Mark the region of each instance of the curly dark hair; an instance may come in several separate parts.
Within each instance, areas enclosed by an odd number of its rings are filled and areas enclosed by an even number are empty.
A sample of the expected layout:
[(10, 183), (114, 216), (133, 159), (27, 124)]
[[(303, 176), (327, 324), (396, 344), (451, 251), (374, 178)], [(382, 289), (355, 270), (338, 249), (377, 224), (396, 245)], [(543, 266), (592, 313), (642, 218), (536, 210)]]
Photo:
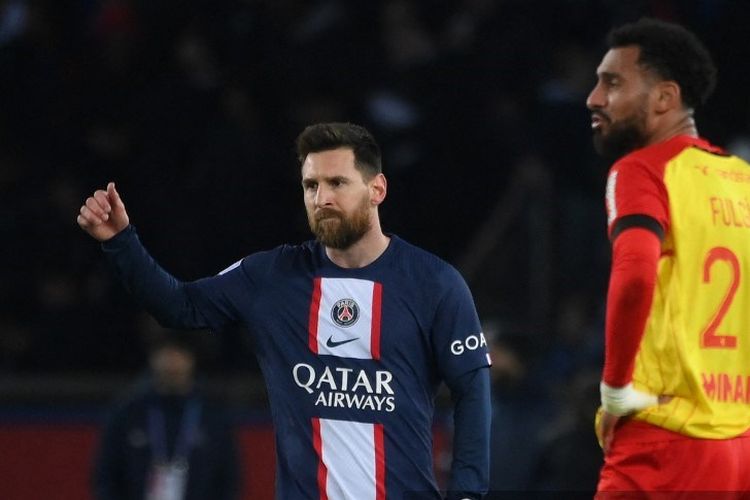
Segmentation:
[(381, 150), (371, 133), (362, 126), (349, 123), (320, 123), (308, 126), (300, 133), (295, 142), (298, 161), (302, 164), (309, 153), (325, 151), (341, 148), (350, 148), (354, 154), (356, 168), (364, 174), (366, 178), (370, 178), (382, 172)]
[(608, 48), (617, 48), (634, 45), (640, 47), (639, 64), (649, 69), (662, 79), (676, 82), (680, 87), (683, 101), (689, 108), (696, 108), (700, 105), (704, 104), (715, 88), (717, 71), (709, 51), (696, 35), (680, 25), (650, 18), (642, 18), (636, 22), (623, 25), (612, 30), (607, 37)]

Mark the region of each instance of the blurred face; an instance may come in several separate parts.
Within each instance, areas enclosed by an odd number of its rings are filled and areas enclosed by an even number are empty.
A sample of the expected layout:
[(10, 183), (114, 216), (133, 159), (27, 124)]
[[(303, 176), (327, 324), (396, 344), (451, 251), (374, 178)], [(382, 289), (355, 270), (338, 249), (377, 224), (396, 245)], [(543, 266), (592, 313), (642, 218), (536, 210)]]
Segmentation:
[(150, 359), (150, 366), (158, 392), (169, 394), (182, 394), (187, 392), (191, 389), (193, 378), (194, 360), (191, 354), (181, 349), (169, 346), (165, 346), (152, 353)]
[(302, 166), (302, 182), (305, 206), (310, 227), (317, 239), (327, 247), (336, 249), (345, 250), (361, 239), (372, 228), (372, 219), (376, 204), (372, 202), (371, 189), (372, 181), (365, 180), (362, 174), (355, 166), (354, 152), (348, 148), (337, 149), (308, 154)]
[(649, 140), (649, 95), (652, 85), (652, 77), (642, 68), (637, 63), (640, 51), (639, 47), (630, 46), (608, 50), (597, 69), (597, 84), (588, 96), (587, 106), (591, 113), (591, 124), (595, 148), (599, 154), (613, 160), (648, 144)]

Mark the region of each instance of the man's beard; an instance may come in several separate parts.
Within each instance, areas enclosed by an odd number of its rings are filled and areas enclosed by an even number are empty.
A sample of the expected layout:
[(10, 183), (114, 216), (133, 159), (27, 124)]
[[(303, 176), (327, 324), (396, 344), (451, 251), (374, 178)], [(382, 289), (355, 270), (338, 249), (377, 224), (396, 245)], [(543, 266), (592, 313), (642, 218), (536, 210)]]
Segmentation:
[(313, 214), (308, 214), (308, 220), (311, 230), (318, 240), (327, 247), (340, 250), (348, 249), (362, 238), (371, 228), (369, 204), (369, 199), (365, 197), (363, 201), (350, 217), (331, 209), (322, 209)]
[[(599, 131), (595, 131), (593, 137), (594, 146), (597, 153), (609, 161), (614, 161), (629, 153), (646, 145), (647, 143), (647, 137), (645, 131), (646, 113), (642, 109), (629, 118), (619, 123), (610, 123), (609, 131), (606, 135)], [(601, 113), (597, 113), (605, 120), (609, 121), (609, 118)]]

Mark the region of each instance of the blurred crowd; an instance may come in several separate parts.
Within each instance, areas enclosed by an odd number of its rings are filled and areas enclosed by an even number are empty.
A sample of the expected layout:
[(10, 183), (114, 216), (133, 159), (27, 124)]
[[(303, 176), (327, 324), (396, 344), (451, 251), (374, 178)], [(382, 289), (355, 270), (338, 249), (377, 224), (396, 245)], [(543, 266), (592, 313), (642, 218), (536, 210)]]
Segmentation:
[[(214, 274), (250, 252), (308, 238), (292, 141), (305, 125), (321, 121), (353, 121), (367, 126), (381, 143), (390, 193), (381, 213), (385, 229), (436, 253), (458, 267), (467, 278), (492, 341), (495, 359), (496, 449), (512, 451), (498, 458), (495, 488), (518, 489), (534, 484), (554, 489), (590, 470), (561, 451), (569, 448), (584, 457), (583, 439), (598, 453), (590, 431), (601, 361), (603, 310), (609, 253), (602, 200), (607, 166), (593, 154), (586, 100), (603, 47), (603, 37), (612, 25), (650, 15), (687, 24), (707, 42), (720, 69), (718, 92), (697, 118), (701, 134), (744, 155), (749, 148), (750, 110), (745, 34), (750, 4), (736, 0), (460, 0), (181, 0), (0, 0), (0, 228), (5, 256), (0, 272), (0, 374), (129, 372), (140, 366), (148, 345), (161, 331), (123, 291), (105, 266), (97, 246), (74, 223), (80, 204), (90, 192), (114, 179), (143, 241), (160, 263), (183, 280)], [(240, 330), (202, 336), (204, 367), (231, 373), (257, 370), (246, 337)]]

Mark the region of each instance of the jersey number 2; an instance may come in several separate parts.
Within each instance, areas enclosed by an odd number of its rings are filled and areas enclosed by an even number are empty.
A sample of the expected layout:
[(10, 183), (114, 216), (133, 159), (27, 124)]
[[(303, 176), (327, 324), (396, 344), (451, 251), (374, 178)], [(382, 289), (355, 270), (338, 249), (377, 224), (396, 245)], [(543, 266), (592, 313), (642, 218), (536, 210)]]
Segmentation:
[(737, 344), (737, 337), (732, 335), (719, 335), (717, 331), (723, 319), (730, 307), (739, 286), (740, 278), (740, 265), (739, 260), (735, 254), (727, 248), (723, 247), (714, 247), (708, 253), (704, 262), (703, 275), (703, 283), (710, 283), (711, 279), (711, 269), (716, 261), (726, 261), (730, 266), (732, 273), (732, 279), (728, 289), (717, 311), (701, 334), (701, 348), (736, 348)]

